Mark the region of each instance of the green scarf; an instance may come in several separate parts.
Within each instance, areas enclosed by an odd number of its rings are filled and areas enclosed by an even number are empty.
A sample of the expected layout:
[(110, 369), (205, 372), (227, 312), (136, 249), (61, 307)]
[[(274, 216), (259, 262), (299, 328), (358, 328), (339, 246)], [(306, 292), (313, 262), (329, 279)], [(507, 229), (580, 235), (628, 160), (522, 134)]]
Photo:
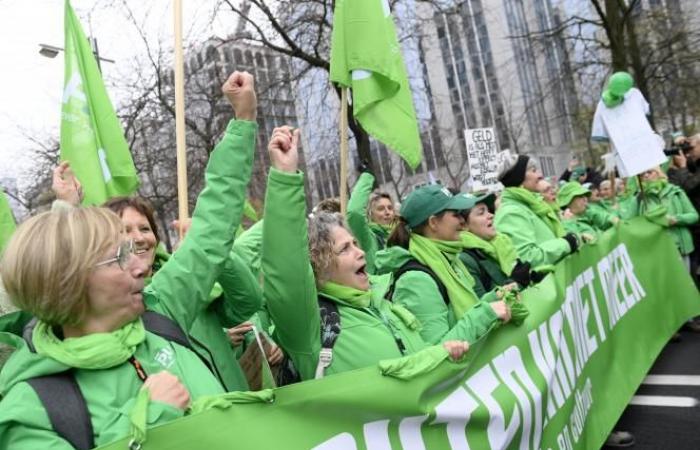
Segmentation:
[(512, 270), (516, 263), (517, 257), (517, 253), (510, 239), (507, 235), (498, 232), (492, 240), (487, 241), (476, 235), (470, 232), (466, 231), (461, 233), (461, 240), (462, 244), (465, 249), (477, 249), (482, 251), (494, 260), (498, 262), (502, 272), (507, 275), (510, 275)]
[(42, 321), (38, 322), (34, 330), (32, 340), (38, 354), (50, 357), (67, 366), (83, 369), (104, 369), (113, 367), (124, 362), (134, 354), (136, 347), (144, 341), (146, 336), (143, 324), (140, 318), (114, 331), (107, 333), (94, 333), (79, 337), (60, 340), (54, 333), (52, 327)]
[(431, 268), (446, 287), (456, 321), (460, 319), (470, 308), (477, 304), (479, 299), (473, 290), (474, 280), (458, 257), (463, 250), (461, 241), (442, 241), (430, 239), (412, 232), (409, 243), (409, 252), (421, 263)]
[(370, 221), (369, 224), (370, 229), (375, 233), (378, 233), (387, 236), (393, 231), (393, 225), (386, 225), (373, 222)]
[(510, 199), (518, 201), (526, 205), (547, 225), (557, 238), (563, 237), (565, 233), (564, 229), (558, 217), (553, 210), (543, 199), (527, 189), (520, 187), (508, 187), (503, 192), (502, 196), (503, 200)]
[(371, 300), (371, 291), (363, 291), (350, 287), (337, 284), (329, 281), (324, 284), (321, 288), (322, 293), (335, 298), (355, 307), (362, 308), (366, 308), (370, 306)]

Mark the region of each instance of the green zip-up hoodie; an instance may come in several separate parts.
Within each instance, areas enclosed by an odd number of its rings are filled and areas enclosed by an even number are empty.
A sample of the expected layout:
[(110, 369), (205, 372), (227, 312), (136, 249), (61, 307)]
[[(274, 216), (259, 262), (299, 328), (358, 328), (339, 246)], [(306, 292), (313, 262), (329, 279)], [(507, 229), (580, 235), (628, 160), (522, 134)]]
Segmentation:
[[(231, 121), (224, 137), (211, 155), (206, 174), (206, 186), (200, 195), (192, 219), (192, 227), (178, 250), (144, 290), (144, 300), (148, 308), (168, 316), (177, 322), (183, 330), (189, 330), (195, 320), (209, 304), (211, 288), (227, 258), (242, 211), (246, 187), (250, 177), (257, 127), (253, 122)], [(50, 358), (31, 352), (20, 337), (9, 333), (0, 333), (0, 339), (17, 347), (0, 374), (0, 448), (17, 449), (71, 449), (70, 445), (53, 431), (48, 416), (34, 390), (25, 382), (28, 378), (62, 372), (70, 368)], [(142, 384), (131, 363), (125, 362), (112, 368), (100, 370), (75, 369), (74, 374), (87, 403), (95, 435), (95, 445), (103, 445), (128, 435), (130, 428), (129, 415)], [(134, 354), (148, 375), (167, 369), (181, 380), (194, 400), (202, 396), (224, 393), (223, 387), (195, 353), (188, 349), (147, 332), (145, 341), (137, 347)], [(183, 411), (157, 402), (150, 402), (148, 410), (148, 426), (165, 423), (183, 415)]]
[[(291, 358), (303, 379), (312, 379), (315, 374), (321, 348), (320, 333), (320, 320), (317, 289), (309, 258), (307, 230), (302, 173), (291, 174), (272, 169), (269, 174), (265, 205), (262, 265), (265, 278), (263, 293), (275, 326), (275, 340)], [(389, 279), (385, 276), (370, 277), (372, 296), (370, 308), (358, 308), (330, 297), (337, 304), (340, 317), (341, 331), (334, 346), (332, 363), (326, 370), (327, 375), (373, 365), (381, 360), (414, 353), (428, 346), (419, 333), (420, 324), (413, 315), (404, 308), (398, 307), (383, 299)], [(443, 337), (444, 341), (454, 339), (465, 339), (463, 327), (456, 327)], [(404, 353), (400, 349), (395, 338), (400, 338), (405, 348)]]
[[(445, 302), (434, 279), (425, 272), (417, 271), (409, 271), (402, 275), (398, 280), (395, 285), (392, 301), (397, 304), (403, 306), (416, 316), (422, 325), (420, 332), (423, 339), (430, 344), (436, 344), (445, 341), (447, 335), (454, 339), (465, 340), (471, 344), (487, 333), (498, 320), (496, 314), (486, 301), (481, 301), (467, 311), (460, 320), (456, 320), (453, 310)], [(377, 272), (381, 274), (391, 274), (413, 258), (409, 251), (399, 246), (393, 246), (377, 254)], [(495, 293), (491, 292), (484, 297), (496, 300)]]
[(506, 188), (501, 198), (501, 204), (495, 213), (494, 225), (498, 232), (508, 235), (516, 248), (519, 258), (525, 262), (530, 262), (532, 267), (555, 264), (571, 253), (571, 249), (567, 241), (562, 238), (558, 238), (539, 216), (534, 213), (528, 206), (517, 199), (509, 195)]

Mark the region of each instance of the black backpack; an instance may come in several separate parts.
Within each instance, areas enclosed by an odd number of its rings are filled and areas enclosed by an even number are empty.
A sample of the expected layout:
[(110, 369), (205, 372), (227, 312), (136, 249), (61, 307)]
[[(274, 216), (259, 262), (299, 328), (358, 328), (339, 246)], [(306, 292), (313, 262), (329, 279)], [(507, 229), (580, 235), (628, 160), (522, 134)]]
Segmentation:
[(387, 300), (391, 301), (394, 293), (396, 284), (399, 278), (406, 273), (412, 271), (419, 271), (428, 274), (436, 284), (445, 304), (449, 305), (450, 302), (448, 293), (445, 286), (434, 271), (427, 266), (414, 259), (411, 259), (394, 272), (392, 281), (388, 290), (385, 296)]
[[(26, 382), (33, 388), (43, 405), (55, 432), (78, 450), (87, 450), (95, 447), (93, 429), (89, 412), (85, 399), (75, 378), (74, 369), (63, 372), (29, 379)], [(177, 323), (168, 317), (153, 311), (147, 311), (141, 316), (146, 330), (167, 340), (178, 344), (189, 349), (199, 356), (192, 346), (186, 335)], [(31, 337), (37, 319), (32, 319), (24, 328), (23, 337), (32, 352), (35, 352)], [(205, 365), (216, 375), (210, 363), (200, 356)]]

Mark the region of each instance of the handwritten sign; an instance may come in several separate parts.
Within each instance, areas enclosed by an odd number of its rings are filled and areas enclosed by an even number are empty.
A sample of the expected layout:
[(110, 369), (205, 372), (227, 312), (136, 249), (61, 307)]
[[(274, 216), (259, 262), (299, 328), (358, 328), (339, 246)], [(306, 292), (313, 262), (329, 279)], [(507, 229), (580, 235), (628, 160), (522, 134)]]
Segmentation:
[(465, 129), (465, 138), (467, 149), (467, 154), (471, 179), (473, 180), (471, 188), (475, 191), (489, 189), (494, 189), (498, 186), (497, 173), (496, 174), (498, 147), (493, 127), (492, 128)]

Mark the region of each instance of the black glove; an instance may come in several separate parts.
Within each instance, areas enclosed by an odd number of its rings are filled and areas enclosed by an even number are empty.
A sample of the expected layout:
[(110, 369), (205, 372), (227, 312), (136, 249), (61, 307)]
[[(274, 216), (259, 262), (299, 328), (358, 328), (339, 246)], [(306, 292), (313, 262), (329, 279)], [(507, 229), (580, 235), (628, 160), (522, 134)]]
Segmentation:
[(369, 173), (373, 175), (374, 175), (371, 169), (371, 167), (369, 163), (370, 162), (365, 159), (361, 159), (363, 160), (360, 160), (356, 167), (357, 167), (357, 170), (360, 174), (365, 173)]
[(541, 272), (534, 271), (530, 272), (530, 280), (532, 284), (537, 284), (539, 283), (545, 278), (548, 273), (546, 272)]
[(568, 233), (563, 237), (568, 243), (570, 247), (571, 252), (569, 253), (573, 253), (577, 251), (579, 247), (579, 243), (578, 238), (575, 233)]
[(513, 269), (511, 273), (510, 278), (518, 284), (522, 289), (530, 285), (531, 279), (531, 266), (529, 262), (524, 262), (517, 260), (516, 264)]

